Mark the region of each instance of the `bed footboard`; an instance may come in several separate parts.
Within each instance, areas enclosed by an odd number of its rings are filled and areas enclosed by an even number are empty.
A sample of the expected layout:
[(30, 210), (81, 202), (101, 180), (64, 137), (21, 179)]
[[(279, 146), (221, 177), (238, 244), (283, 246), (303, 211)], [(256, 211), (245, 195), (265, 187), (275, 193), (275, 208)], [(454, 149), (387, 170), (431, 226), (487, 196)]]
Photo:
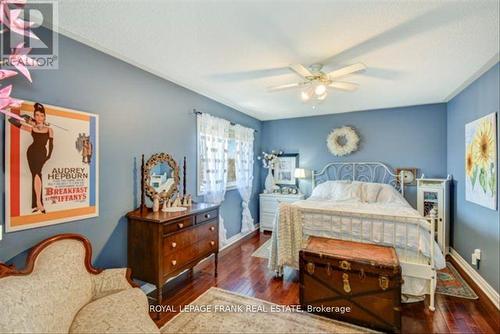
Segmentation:
[[(434, 295), (436, 282), (435, 245), (435, 229), (437, 222), (437, 211), (432, 209), (426, 223), (422, 220), (406, 220), (400, 223), (396, 221), (389, 221), (378, 219), (361, 219), (357, 217), (307, 212), (302, 212), (302, 224), (304, 237), (311, 236), (319, 236), (351, 241), (382, 244), (395, 247), (403, 269), (403, 275), (428, 280), (430, 299), (429, 310), (435, 311), (435, 300)], [(277, 270), (277, 276), (282, 275), (282, 270)], [(324, 226), (331, 226), (330, 231)], [(312, 221), (311, 225), (307, 224)], [(337, 224), (336, 228), (332, 227)]]

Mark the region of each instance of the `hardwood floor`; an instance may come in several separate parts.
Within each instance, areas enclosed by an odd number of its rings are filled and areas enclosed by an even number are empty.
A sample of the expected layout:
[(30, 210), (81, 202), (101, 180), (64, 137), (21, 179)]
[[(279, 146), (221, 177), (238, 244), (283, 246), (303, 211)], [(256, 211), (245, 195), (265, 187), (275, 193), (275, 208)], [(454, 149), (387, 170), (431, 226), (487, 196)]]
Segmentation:
[[(258, 234), (233, 247), (219, 256), (218, 277), (213, 276), (213, 258), (196, 267), (192, 275), (188, 273), (167, 284), (164, 290), (163, 305), (172, 305), (177, 312), (180, 306), (188, 304), (211, 287), (216, 287), (276, 303), (285, 305), (298, 304), (299, 285), (298, 280), (298, 272), (286, 268), (283, 279), (277, 279), (267, 268), (267, 260), (250, 256), (260, 245), (270, 238), (269, 234)], [(403, 304), (402, 325), (404, 333), (500, 333), (500, 325), (499, 312), (494, 313), (479, 300), (469, 300), (436, 294), (436, 312), (428, 311), (427, 302)], [(156, 314), (150, 314), (160, 327), (174, 316), (176, 312), (165, 312), (160, 314), (160, 318), (156, 320)]]

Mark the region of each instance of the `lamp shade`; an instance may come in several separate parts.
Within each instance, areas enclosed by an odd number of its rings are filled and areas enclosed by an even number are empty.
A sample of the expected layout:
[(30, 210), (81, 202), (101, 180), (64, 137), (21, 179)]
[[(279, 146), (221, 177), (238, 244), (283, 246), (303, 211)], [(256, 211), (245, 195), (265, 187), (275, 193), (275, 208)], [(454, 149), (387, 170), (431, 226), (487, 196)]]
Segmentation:
[(302, 168), (296, 168), (294, 172), (294, 177), (297, 178), (306, 178), (306, 170)]

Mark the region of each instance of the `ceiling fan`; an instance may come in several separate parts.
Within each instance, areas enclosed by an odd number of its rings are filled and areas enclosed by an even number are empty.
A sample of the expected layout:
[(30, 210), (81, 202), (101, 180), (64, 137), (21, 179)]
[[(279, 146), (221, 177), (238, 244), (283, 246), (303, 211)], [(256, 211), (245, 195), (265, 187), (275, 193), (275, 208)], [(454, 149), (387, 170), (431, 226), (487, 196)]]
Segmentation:
[(306, 88), (301, 93), (301, 97), (304, 102), (306, 102), (314, 98), (322, 102), (327, 96), (328, 92), (328, 88), (333, 88), (346, 91), (353, 91), (357, 89), (359, 85), (355, 83), (340, 81), (337, 80), (353, 73), (367, 69), (365, 65), (361, 63), (357, 63), (326, 73), (321, 70), (323, 66), (322, 64), (314, 64), (307, 68), (300, 64), (293, 64), (289, 65), (289, 68), (303, 78), (305, 81), (275, 86), (267, 89), (271, 92), (279, 91), (283, 90), (302, 87)]

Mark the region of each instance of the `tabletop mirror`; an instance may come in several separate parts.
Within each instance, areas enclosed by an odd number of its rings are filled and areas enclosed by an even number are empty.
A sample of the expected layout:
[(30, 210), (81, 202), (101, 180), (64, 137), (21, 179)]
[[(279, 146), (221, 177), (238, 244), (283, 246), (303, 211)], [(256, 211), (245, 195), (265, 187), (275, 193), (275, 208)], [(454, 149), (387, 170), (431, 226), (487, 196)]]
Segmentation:
[(153, 200), (156, 195), (158, 195), (161, 202), (169, 200), (176, 191), (177, 191), (179, 182), (179, 169), (175, 160), (167, 153), (156, 153), (145, 164), (143, 173), (145, 193)]

